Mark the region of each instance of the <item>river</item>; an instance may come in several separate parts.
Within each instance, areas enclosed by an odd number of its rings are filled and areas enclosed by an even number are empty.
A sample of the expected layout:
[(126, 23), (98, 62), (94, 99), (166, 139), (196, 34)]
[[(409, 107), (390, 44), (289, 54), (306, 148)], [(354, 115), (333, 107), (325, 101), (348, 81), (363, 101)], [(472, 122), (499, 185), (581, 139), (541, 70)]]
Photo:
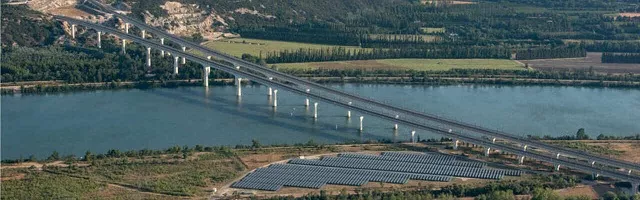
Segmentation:
[[(54, 94), (2, 96), (1, 121), (1, 151), (3, 160), (34, 155), (42, 159), (55, 150), (64, 155), (68, 154), (83, 155), (86, 150), (102, 154), (109, 149), (132, 150), (166, 148), (175, 145), (223, 145), (250, 144), (253, 138), (265, 144), (300, 143), (311, 139), (319, 143), (329, 143), (385, 139), (398, 140), (408, 140), (411, 130), (401, 126), (395, 135), (392, 123), (364, 115), (364, 132), (357, 131), (359, 114), (354, 112), (349, 120), (344, 109), (320, 102), (318, 120), (312, 119), (312, 107), (305, 109), (304, 98), (285, 91), (279, 91), (277, 110), (272, 108), (264, 86), (251, 85), (243, 87), (243, 97), (237, 99), (235, 86), (213, 86), (206, 90), (200, 87), (116, 90)], [(459, 85), (444, 86), (361, 84), (339, 84), (331, 86), (387, 102), (391, 104), (415, 109), (520, 135), (564, 135), (573, 134), (582, 126), (592, 138), (601, 133), (612, 135), (634, 135), (640, 133), (640, 90), (625, 89), (572, 87)], [(423, 139), (439, 136), (418, 130), (417, 135)]]

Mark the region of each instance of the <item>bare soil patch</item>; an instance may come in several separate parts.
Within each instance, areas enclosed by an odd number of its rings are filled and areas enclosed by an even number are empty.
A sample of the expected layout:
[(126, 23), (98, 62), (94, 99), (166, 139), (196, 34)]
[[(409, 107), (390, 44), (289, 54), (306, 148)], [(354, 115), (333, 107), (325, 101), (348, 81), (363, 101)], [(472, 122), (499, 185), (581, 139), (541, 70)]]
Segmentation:
[(623, 151), (622, 155), (615, 156), (615, 158), (631, 162), (636, 163), (640, 165), (640, 143), (617, 142), (613, 141), (615, 142), (591, 143), (589, 144), (592, 145), (608, 146), (612, 148), (610, 149), (614, 149), (619, 151)]
[(19, 173), (17, 174), (16, 174), (12, 176), (4, 177), (0, 177), (0, 182), (4, 181), (13, 180), (18, 180), (22, 179), (27, 175), (23, 173)]
[(625, 17), (640, 17), (640, 13), (632, 13), (628, 12), (630, 13), (621, 13), (618, 15)]
[(92, 15), (84, 11), (78, 9), (74, 7), (61, 7), (48, 11), (52, 14), (57, 15), (61, 15), (71, 17), (87, 17)]
[(599, 198), (599, 196), (592, 186), (582, 185), (576, 187), (561, 189), (555, 191), (560, 195), (565, 197), (574, 196), (588, 196), (592, 198), (590, 199), (595, 199)]
[(585, 58), (577, 58), (555, 59), (522, 60), (524, 61), (520, 61), (527, 64), (531, 67), (542, 70), (572, 69), (576, 69), (587, 70), (591, 67), (597, 72), (604, 73), (612, 73), (616, 74), (627, 73), (640, 73), (640, 64), (616, 63), (602, 63), (601, 60), (602, 53), (598, 52), (589, 52)]

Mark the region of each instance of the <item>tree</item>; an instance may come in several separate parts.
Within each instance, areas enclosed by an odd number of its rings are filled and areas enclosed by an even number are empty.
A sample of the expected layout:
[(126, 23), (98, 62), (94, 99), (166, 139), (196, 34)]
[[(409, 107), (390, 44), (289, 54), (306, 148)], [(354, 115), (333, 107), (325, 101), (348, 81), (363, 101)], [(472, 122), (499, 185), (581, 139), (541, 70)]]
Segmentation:
[(204, 151), (204, 147), (201, 145), (196, 145), (195, 147), (195, 151), (200, 152)]
[(577, 132), (576, 135), (576, 139), (579, 140), (589, 140), (589, 137), (585, 132), (584, 128), (580, 128)]
[(480, 195), (475, 198), (477, 200), (515, 200), (515, 196), (511, 190), (506, 190), (508, 191), (494, 191), (488, 194), (486, 194)]
[(258, 140), (254, 139), (252, 141), (252, 148), (257, 148), (255, 149), (260, 148), (261, 148), (262, 145), (261, 144)]
[(606, 200), (619, 200), (619, 198), (617, 194), (613, 192), (609, 191), (607, 192), (603, 195), (603, 199)]
[(84, 161), (90, 162), (93, 158), (93, 156), (91, 152), (89, 151), (87, 151), (85, 152)]
[(597, 140), (605, 140), (606, 138), (607, 137), (603, 134), (599, 134), (597, 137)]
[(547, 188), (535, 188), (533, 192), (533, 194), (531, 200), (562, 200), (564, 199), (552, 190), (553, 189)]
[(60, 159), (59, 154), (57, 151), (53, 151), (51, 155), (46, 159), (50, 161), (55, 161)]

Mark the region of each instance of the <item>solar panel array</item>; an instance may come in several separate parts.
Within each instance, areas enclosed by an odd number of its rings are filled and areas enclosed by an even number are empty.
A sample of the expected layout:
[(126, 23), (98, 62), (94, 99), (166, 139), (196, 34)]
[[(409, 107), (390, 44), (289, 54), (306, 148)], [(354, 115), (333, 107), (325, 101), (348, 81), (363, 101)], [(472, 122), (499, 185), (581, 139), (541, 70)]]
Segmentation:
[(419, 155), (415, 156), (413, 155), (407, 154), (400, 156), (393, 156), (389, 154), (384, 154), (380, 156), (366, 154), (347, 153), (343, 154), (340, 154), (339, 157), (356, 158), (376, 160), (399, 161), (404, 162), (417, 163), (432, 164), (445, 165), (458, 166), (469, 167), (482, 168), (485, 164), (480, 162), (475, 162), (457, 161), (454, 156), (449, 156), (431, 155), (425, 156)]
[(491, 179), (500, 179), (505, 175), (520, 176), (520, 171), (512, 170), (484, 169), (481, 162), (457, 161), (455, 156), (435, 154), (417, 154), (390, 152), (386, 152), (379, 156), (375, 155), (357, 154), (350, 153), (346, 154), (341, 154), (337, 157), (324, 157), (320, 160), (293, 159), (287, 164), (273, 164), (266, 168), (260, 168), (249, 174), (239, 181), (233, 184), (232, 187), (239, 188), (276, 191), (284, 186), (319, 189), (327, 184), (361, 186), (369, 182), (381, 182), (399, 184), (403, 184), (410, 180), (418, 180), (447, 182), (451, 180), (452, 176)]

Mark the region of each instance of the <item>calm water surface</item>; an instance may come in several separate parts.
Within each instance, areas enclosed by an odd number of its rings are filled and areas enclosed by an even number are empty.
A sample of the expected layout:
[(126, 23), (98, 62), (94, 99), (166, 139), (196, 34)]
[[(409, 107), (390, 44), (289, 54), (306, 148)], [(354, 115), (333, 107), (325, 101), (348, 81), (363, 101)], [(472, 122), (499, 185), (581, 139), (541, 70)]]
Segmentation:
[[(234, 86), (215, 86), (206, 90), (200, 87), (169, 88), (145, 90), (123, 90), (41, 95), (2, 96), (1, 143), (2, 159), (33, 155), (43, 159), (55, 149), (61, 153), (81, 155), (88, 150), (101, 153), (113, 148), (124, 150), (149, 148), (154, 149), (166, 148), (173, 145), (225, 145), (250, 144), (253, 138), (263, 143), (290, 143), (305, 142), (312, 138), (315, 142), (329, 143), (375, 139), (409, 140), (410, 130), (402, 127), (394, 134), (391, 123), (365, 115), (363, 134), (357, 131), (359, 113), (352, 113), (353, 119), (345, 119), (345, 110), (325, 103), (319, 102), (319, 119), (311, 119), (311, 110), (304, 107), (304, 98), (279, 90), (277, 111), (272, 108), (264, 86), (244, 86), (242, 99), (237, 99)], [(640, 133), (640, 90), (626, 89), (532, 86), (422, 86), (355, 84), (346, 84), (333, 87), (388, 102), (394, 105), (412, 108), (521, 135), (559, 135), (574, 134), (578, 128), (584, 127), (592, 137), (602, 133), (614, 135), (632, 135)], [(429, 133), (417, 131), (421, 138), (440, 137)]]

